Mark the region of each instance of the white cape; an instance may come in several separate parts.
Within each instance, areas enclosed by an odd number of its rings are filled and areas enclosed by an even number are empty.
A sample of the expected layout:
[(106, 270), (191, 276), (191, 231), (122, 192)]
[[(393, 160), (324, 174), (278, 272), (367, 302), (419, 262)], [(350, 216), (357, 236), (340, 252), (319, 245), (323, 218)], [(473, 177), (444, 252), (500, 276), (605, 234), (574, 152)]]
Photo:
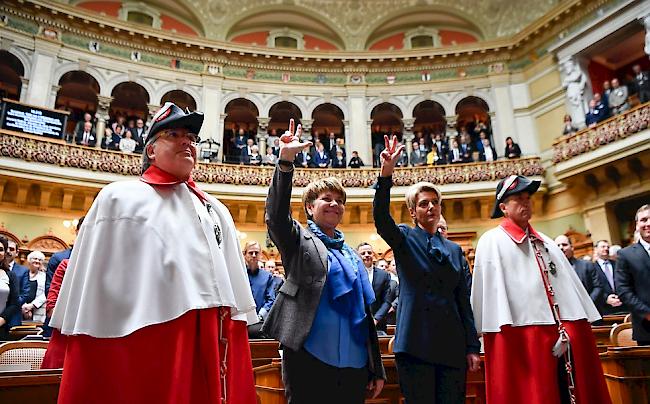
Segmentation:
[[(76, 241), (50, 324), (66, 335), (83, 334), (101, 338), (122, 337), (146, 326), (170, 321), (191, 310), (222, 306), (231, 307), (231, 318), (252, 324), (258, 321), (243, 258), (232, 218), (226, 207), (208, 194), (208, 201), (213, 207), (211, 215), (195, 194), (184, 184), (168, 186), (153, 186), (137, 180), (111, 183), (101, 191), (87, 214)], [(220, 226), (223, 239), (221, 245), (217, 244), (214, 228), (215, 221)]]
[[(521, 243), (516, 243), (501, 226), (483, 233), (477, 244), (472, 283), (471, 302), (474, 315), (476, 328), (479, 333), (499, 332), (502, 325), (522, 326), (555, 324), (533, 248), (527, 235)], [(551, 239), (540, 233), (547, 251), (543, 251), (544, 260), (548, 263), (553, 262), (557, 269), (556, 275), (548, 274), (555, 294), (555, 300), (559, 307), (562, 320), (572, 320), (587, 319), (590, 323), (601, 318), (597, 310), (570, 263)]]

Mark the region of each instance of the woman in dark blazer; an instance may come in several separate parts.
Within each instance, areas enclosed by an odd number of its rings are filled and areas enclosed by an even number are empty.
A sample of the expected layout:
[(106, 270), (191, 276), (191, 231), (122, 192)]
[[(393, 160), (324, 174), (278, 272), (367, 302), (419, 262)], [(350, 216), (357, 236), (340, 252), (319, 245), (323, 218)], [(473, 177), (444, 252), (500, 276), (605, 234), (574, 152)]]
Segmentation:
[(14, 273), (9, 269), (5, 259), (5, 254), (8, 248), (8, 240), (4, 236), (0, 236), (0, 341), (5, 341), (9, 339), (9, 321), (14, 315), (20, 311), (18, 282)]
[(506, 145), (504, 154), (507, 158), (511, 159), (518, 158), (521, 156), (521, 150), (518, 144), (514, 142), (512, 138), (507, 136), (506, 141)]
[(275, 170), (266, 204), (266, 221), (270, 236), (280, 252), (286, 278), (262, 328), (263, 334), (280, 341), (283, 350), (282, 375), (288, 404), (335, 403), (363, 404), (367, 394), (375, 398), (384, 386), (385, 374), (378, 345), (377, 333), (369, 307), (375, 299), (367, 274), (360, 259), (353, 249), (345, 243), (343, 234), (336, 229), (342, 219), (345, 208), (345, 191), (337, 179), (327, 178), (311, 183), (303, 192), (303, 205), (308, 218), (308, 227), (304, 227), (292, 218), (290, 206), (294, 159), (296, 154), (310, 143), (300, 143), (301, 126), (294, 135), (294, 123), (291, 119), (289, 131), (281, 137), (280, 158)]

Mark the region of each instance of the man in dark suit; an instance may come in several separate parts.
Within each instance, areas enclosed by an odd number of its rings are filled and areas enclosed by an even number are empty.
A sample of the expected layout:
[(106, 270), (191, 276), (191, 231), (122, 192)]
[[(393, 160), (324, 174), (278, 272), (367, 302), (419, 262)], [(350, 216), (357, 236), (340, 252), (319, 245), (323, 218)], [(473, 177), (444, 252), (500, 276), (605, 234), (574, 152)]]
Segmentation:
[(466, 280), (463, 273), (463, 255), (461, 247), (443, 237), (436, 231), (441, 212), (441, 194), (432, 183), (416, 183), (406, 192), (406, 202), (415, 226), (397, 225), (390, 215), (390, 191), (395, 164), (404, 146), (398, 146), (396, 137), (391, 140), (385, 137), (386, 147), (381, 156), (381, 171), (373, 203), (373, 215), (377, 232), (393, 250), (396, 261), (400, 292), (394, 349), (401, 390), (407, 403), (445, 403), (460, 404), (465, 402), (465, 387), (466, 369), (477, 371), (480, 360), (478, 354), (480, 346), (474, 324), (474, 318), (470, 304)]
[(608, 315), (627, 312), (627, 308), (623, 304), (619, 298), (614, 276), (614, 269), (615, 263), (609, 260), (609, 242), (606, 240), (599, 240), (595, 246), (595, 250), (597, 258), (593, 265), (599, 281), (600, 289), (600, 294), (594, 302), (601, 315)]
[(650, 73), (647, 71), (642, 71), (640, 64), (635, 64), (633, 67), (634, 77), (633, 82), (635, 91), (638, 95), (640, 102), (643, 103), (650, 101)]
[(250, 138), (246, 140), (246, 144), (241, 150), (241, 155), (240, 160), (241, 164), (249, 165), (250, 163), (250, 157), (252, 153), (252, 147), (254, 143), (253, 139)]
[(309, 152), (309, 148), (308, 146), (303, 149), (303, 150), (296, 154), (296, 155), (294, 159), (294, 166), (300, 168), (307, 168), (312, 166), (311, 162), (312, 158)]
[(386, 320), (386, 316), (391, 306), (393, 299), (393, 294), (391, 288), (391, 277), (385, 270), (373, 265), (374, 253), (372, 246), (364, 242), (358, 246), (357, 251), (361, 257), (374, 291), (375, 297), (375, 301), (371, 304), (370, 308), (377, 330), (385, 333), (387, 328)]
[[(21, 307), (26, 301), (30, 290), (29, 283), (29, 271), (26, 267), (14, 262), (17, 255), (17, 244), (12, 240), (8, 238), (8, 247), (5, 253), (5, 261), (10, 271), (14, 273), (18, 282), (19, 292), (19, 303)], [(20, 309), (19, 311), (8, 320), (9, 329), (15, 326), (20, 326), (22, 322), (22, 313)]]
[(575, 258), (572, 244), (569, 238), (564, 235), (560, 235), (555, 240), (556, 245), (560, 248), (575, 270), (581, 282), (590, 296), (592, 301), (596, 302), (601, 294), (602, 290), (600, 284), (600, 280), (593, 263), (585, 260)]
[(141, 153), (143, 151), (146, 132), (147, 128), (145, 126), (143, 119), (139, 118), (136, 121), (136, 126), (130, 130), (132, 134), (132, 138), (136, 141), (136, 147), (135, 152)]
[(78, 145), (82, 145), (91, 147), (95, 147), (97, 139), (96, 138), (96, 134), (92, 124), (92, 122), (84, 122), (82, 127), (80, 129), (75, 135), (75, 143)]
[(615, 274), (615, 278), (621, 300), (632, 311), (633, 337), (639, 345), (650, 345), (650, 205), (646, 204), (639, 208), (635, 216), (636, 230), (639, 234), (639, 241), (619, 251)]

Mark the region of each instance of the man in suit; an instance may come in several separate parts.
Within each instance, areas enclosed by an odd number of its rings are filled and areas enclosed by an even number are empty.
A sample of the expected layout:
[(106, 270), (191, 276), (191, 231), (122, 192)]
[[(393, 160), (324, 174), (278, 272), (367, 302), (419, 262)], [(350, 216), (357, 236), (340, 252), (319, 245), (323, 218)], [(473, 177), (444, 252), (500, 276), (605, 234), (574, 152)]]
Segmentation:
[(282, 375), (288, 404), (316, 403), (363, 403), (367, 395), (375, 399), (382, 389), (386, 377), (380, 354), (377, 334), (370, 310), (374, 295), (360, 259), (354, 250), (345, 242), (344, 235), (336, 228), (341, 221), (345, 210), (345, 191), (337, 179), (327, 178), (312, 182), (303, 191), (303, 205), (309, 224), (304, 228), (291, 215), (291, 194), (294, 166), (292, 162), (300, 151), (310, 146), (310, 142), (301, 142), (301, 126), (294, 131), (293, 118), (286, 133), (281, 138), (280, 158), (274, 172), (266, 204), (266, 222), (269, 234), (281, 254), (286, 277), (262, 329), (266, 335), (279, 341), (283, 346)]
[(619, 253), (616, 267), (615, 278), (621, 300), (630, 310), (632, 314), (633, 336), (638, 345), (650, 345), (650, 205), (646, 204), (639, 208), (635, 217), (636, 229), (640, 237), (639, 242), (622, 249)]
[(329, 155), (331, 160), (335, 160), (337, 156), (337, 152), (341, 152), (343, 157), (343, 160), (346, 161), (346, 151), (344, 145), (343, 147), (344, 139), (342, 138), (337, 138), (334, 143), (328, 150)]
[(312, 166), (311, 164), (312, 158), (309, 152), (309, 146), (306, 146), (303, 150), (296, 154), (295, 158), (294, 159), (294, 166), (300, 168), (307, 168)]
[(483, 149), (479, 153), (479, 161), (493, 161), (497, 160), (498, 156), (497, 156), (495, 148), (491, 145), (489, 139), (486, 138), (481, 140), (481, 144), (483, 145)]
[(412, 144), (413, 150), (410, 157), (411, 158), (410, 165), (414, 167), (417, 167), (426, 165), (427, 151), (425, 150), (421, 150), (419, 146), (419, 142), (415, 141)]
[(82, 131), (86, 122), (89, 122), (94, 125), (91, 114), (87, 112), (85, 114), (84, 112), (83, 120), (77, 122), (75, 126), (74, 131), (75, 137), (78, 132)]
[(581, 282), (594, 303), (597, 301), (602, 292), (600, 284), (600, 280), (593, 263), (580, 259), (575, 258), (572, 244), (569, 238), (565, 235), (561, 235), (555, 238), (556, 245), (560, 248), (576, 272)]
[(263, 338), (263, 334), (260, 331), (263, 322), (266, 318), (275, 300), (274, 281), (272, 274), (264, 269), (260, 269), (260, 263), (259, 259), (261, 251), (259, 243), (255, 241), (250, 241), (245, 244), (243, 251), (249, 281), (254, 300), (256, 305), (256, 309), (260, 322), (248, 326), (248, 330), (249, 338)]
[[(30, 290), (29, 283), (29, 271), (26, 267), (14, 262), (17, 255), (17, 244), (12, 240), (8, 238), (8, 247), (5, 253), (5, 261), (10, 271), (15, 273), (20, 293), (19, 296), (19, 303), (21, 307), (26, 301)], [(9, 319), (8, 324), (9, 328), (16, 326), (20, 326), (22, 322), (22, 313), (20, 309), (18, 312)]]
[(241, 155), (240, 160), (241, 164), (248, 165), (250, 164), (250, 157), (252, 153), (252, 147), (254, 143), (253, 139), (250, 138), (246, 140), (246, 144), (241, 150)]
[(609, 315), (628, 311), (619, 298), (615, 282), (614, 273), (615, 264), (609, 260), (609, 242), (606, 240), (599, 240), (595, 246), (596, 259), (593, 265), (599, 281), (600, 289), (600, 293), (596, 300), (594, 301), (601, 315)]
[(78, 145), (82, 145), (91, 147), (95, 147), (96, 143), (96, 134), (92, 124), (92, 122), (84, 122), (82, 127), (75, 135), (75, 143)]
[(628, 95), (628, 88), (624, 85), (620, 85), (619, 80), (615, 78), (611, 80), (612, 85), (612, 89), (608, 99), (609, 106), (613, 115), (619, 114), (629, 109), (629, 105), (627, 101)]
[(146, 133), (146, 129), (145, 127), (144, 120), (139, 117), (136, 121), (136, 126), (130, 130), (132, 134), (132, 138), (136, 141), (136, 147), (135, 152), (140, 153), (143, 151)]
[(394, 350), (401, 391), (408, 403), (441, 403), (460, 404), (465, 402), (465, 388), (466, 370), (477, 371), (480, 361), (478, 353), (480, 347), (470, 306), (466, 280), (463, 274), (463, 256), (461, 247), (443, 237), (436, 231), (441, 212), (441, 193), (432, 183), (420, 182), (410, 187), (406, 194), (406, 202), (415, 226), (397, 225), (390, 214), (390, 193), (394, 168), (403, 148), (394, 136), (390, 141), (386, 135), (385, 140), (386, 147), (381, 156), (381, 168), (373, 204), (373, 215), (377, 232), (393, 250), (397, 268), (400, 292)]
[(379, 268), (373, 264), (374, 253), (373, 248), (370, 244), (363, 242), (358, 246), (357, 251), (361, 257), (366, 270), (375, 295), (375, 302), (369, 306), (378, 332), (385, 334), (387, 326), (386, 321), (386, 316), (391, 306), (393, 298), (391, 291), (391, 277), (385, 270)]
[(635, 64), (633, 67), (634, 78), (633, 81), (635, 88), (635, 90), (638, 95), (640, 102), (643, 103), (650, 101), (650, 73), (647, 71), (642, 71), (640, 64)]
[(585, 124), (589, 127), (594, 127), (600, 122), (605, 119), (602, 109), (597, 108), (597, 103), (595, 99), (591, 99), (589, 103), (589, 109), (585, 117)]
[(463, 163), (469, 163), (474, 161), (472, 154), (474, 150), (473, 146), (471, 144), (471, 138), (467, 135), (461, 138), (460, 150), (461, 154), (461, 159)]

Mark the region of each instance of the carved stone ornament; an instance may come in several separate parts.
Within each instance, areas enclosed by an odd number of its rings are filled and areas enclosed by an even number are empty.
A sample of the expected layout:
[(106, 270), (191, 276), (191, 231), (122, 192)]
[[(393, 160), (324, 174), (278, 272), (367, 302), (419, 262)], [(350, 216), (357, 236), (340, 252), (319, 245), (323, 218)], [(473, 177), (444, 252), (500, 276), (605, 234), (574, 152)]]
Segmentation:
[(42, 35), (46, 38), (55, 41), (59, 39), (59, 32), (56, 30), (50, 27), (44, 27), (42, 31)]
[(138, 51), (132, 51), (130, 57), (133, 62), (140, 62), (141, 58), (141, 53)]
[(89, 41), (88, 46), (89, 51), (96, 53), (99, 51), (100, 47), (100, 46), (99, 42), (95, 41)]
[(363, 81), (363, 76), (358, 74), (354, 74), (349, 76), (349, 82), (352, 84), (361, 84)]

